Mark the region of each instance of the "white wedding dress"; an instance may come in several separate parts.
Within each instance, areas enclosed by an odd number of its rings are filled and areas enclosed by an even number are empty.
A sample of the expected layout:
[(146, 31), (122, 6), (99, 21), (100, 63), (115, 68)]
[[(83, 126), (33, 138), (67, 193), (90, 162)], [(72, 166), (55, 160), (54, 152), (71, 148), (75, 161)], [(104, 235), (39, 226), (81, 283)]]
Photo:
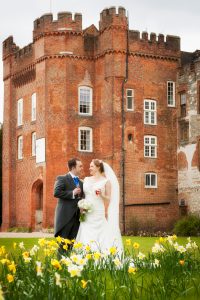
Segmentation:
[[(98, 251), (103, 252), (107, 250), (112, 247), (116, 247), (121, 254), (123, 251), (122, 241), (120, 232), (119, 227), (117, 222), (109, 222), (109, 208), (108, 209), (108, 221), (105, 217), (105, 211), (104, 204), (102, 198), (98, 195), (96, 195), (96, 190), (100, 188), (103, 194), (105, 191), (105, 186), (108, 178), (103, 179), (95, 183), (92, 177), (85, 177), (83, 186), (85, 197), (92, 205), (92, 211), (86, 214), (86, 220), (80, 223), (79, 230), (76, 239), (77, 242), (81, 242), (85, 245), (90, 245), (92, 251)], [(110, 210), (110, 215), (112, 212)], [(111, 201), (109, 206), (110, 208)], [(117, 218), (119, 217), (117, 214)], [(110, 220), (112, 220), (111, 216)]]

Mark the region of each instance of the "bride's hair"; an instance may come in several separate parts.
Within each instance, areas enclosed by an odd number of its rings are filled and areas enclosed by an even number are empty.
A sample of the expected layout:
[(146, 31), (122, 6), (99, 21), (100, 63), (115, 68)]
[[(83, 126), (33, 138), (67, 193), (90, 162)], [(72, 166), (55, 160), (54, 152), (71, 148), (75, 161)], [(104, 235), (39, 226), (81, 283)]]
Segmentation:
[(100, 173), (104, 173), (105, 169), (104, 171), (103, 161), (102, 161), (98, 159), (93, 159), (93, 162), (95, 166), (99, 168)]

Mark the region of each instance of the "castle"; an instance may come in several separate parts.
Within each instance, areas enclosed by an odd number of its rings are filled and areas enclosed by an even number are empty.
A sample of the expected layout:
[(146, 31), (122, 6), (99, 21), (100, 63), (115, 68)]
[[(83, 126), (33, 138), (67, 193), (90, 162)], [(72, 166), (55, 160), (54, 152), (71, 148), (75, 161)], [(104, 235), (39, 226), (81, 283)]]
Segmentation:
[(56, 22), (51, 14), (46, 14), (34, 21), (33, 42), (22, 49), (16, 46), (12, 37), (8, 37), (3, 44), (4, 82), (3, 164), (3, 230), (14, 226), (31, 228), (37, 230), (53, 226), (56, 200), (53, 196), (53, 189), (56, 176), (67, 172), (67, 160), (72, 157), (78, 157), (83, 161), (85, 176), (89, 175), (89, 164), (93, 158), (103, 159), (113, 167), (119, 179), (121, 191), (120, 216), (121, 227), (124, 232), (136, 227), (143, 229), (155, 228), (163, 230), (171, 228), (182, 212), (200, 210), (199, 134), (200, 126), (200, 56), (198, 51), (191, 53), (180, 52), (180, 37), (151, 33), (129, 30), (126, 12), (123, 7), (102, 10), (98, 30), (94, 25), (82, 30), (82, 15), (65, 12), (59, 13)]

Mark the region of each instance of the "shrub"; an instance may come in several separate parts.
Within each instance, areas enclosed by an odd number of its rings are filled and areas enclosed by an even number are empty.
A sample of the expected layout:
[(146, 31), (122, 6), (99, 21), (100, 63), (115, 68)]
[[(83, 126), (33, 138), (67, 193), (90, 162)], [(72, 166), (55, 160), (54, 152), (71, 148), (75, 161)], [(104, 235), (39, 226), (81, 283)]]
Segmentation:
[(190, 215), (182, 218), (178, 221), (176, 223), (174, 227), (174, 233), (179, 236), (200, 236), (200, 217), (196, 215)]
[(12, 227), (8, 229), (8, 232), (31, 232), (32, 231), (31, 228), (27, 227)]

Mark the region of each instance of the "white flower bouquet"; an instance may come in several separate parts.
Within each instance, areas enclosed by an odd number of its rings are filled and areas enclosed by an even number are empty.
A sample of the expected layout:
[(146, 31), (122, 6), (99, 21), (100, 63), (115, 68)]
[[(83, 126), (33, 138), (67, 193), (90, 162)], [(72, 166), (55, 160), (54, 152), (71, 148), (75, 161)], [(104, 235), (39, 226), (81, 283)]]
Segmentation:
[(92, 210), (92, 203), (89, 201), (85, 199), (82, 199), (78, 201), (78, 206), (80, 210), (80, 220), (79, 218), (80, 222), (81, 222), (85, 221), (87, 213), (90, 213)]

